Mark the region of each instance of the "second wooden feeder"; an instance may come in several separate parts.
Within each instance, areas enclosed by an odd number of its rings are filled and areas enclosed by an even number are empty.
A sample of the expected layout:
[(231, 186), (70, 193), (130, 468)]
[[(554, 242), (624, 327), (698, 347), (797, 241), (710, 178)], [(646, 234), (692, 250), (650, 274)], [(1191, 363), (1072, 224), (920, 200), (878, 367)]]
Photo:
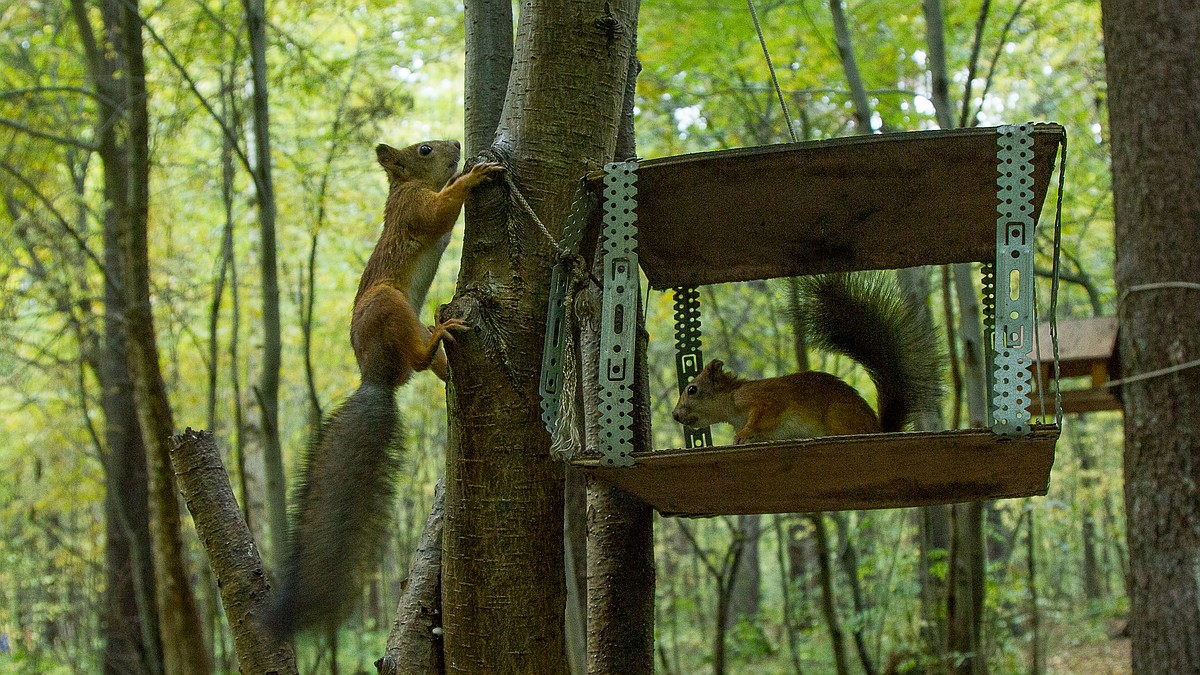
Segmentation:
[[(1066, 133), (1058, 124), (1041, 124), (863, 136), (607, 164), (603, 177), (588, 180), (588, 189), (600, 195), (605, 266), (599, 393), (601, 444), (570, 460), (578, 467), (641, 498), (663, 513), (694, 516), (900, 507), (1046, 494), (1059, 429), (1057, 412), (1052, 424), (1033, 424), (1029, 413), (1035, 331), (1033, 252), (1034, 231)], [(984, 262), (983, 300), (991, 377), (990, 429), (893, 433), (801, 439), (712, 448), (708, 430), (685, 430), (685, 448), (635, 452), (632, 446), (633, 338), (640, 266), (654, 289), (675, 289), (677, 366), (681, 388), (702, 369), (697, 285), (825, 273), (963, 262)], [(555, 270), (542, 378), (543, 420), (552, 427), (558, 407), (563, 342), (563, 272)], [(565, 243), (576, 244), (586, 214), (578, 213)]]

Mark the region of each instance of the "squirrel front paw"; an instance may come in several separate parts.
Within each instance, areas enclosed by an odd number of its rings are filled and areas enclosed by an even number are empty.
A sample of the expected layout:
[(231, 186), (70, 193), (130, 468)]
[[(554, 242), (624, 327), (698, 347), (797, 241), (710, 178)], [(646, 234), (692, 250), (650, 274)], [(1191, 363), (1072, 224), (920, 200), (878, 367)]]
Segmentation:
[(757, 442), (763, 440), (761, 432), (740, 431), (734, 435), (733, 444), (738, 445)]
[(465, 183), (468, 188), (473, 187), (481, 183), (491, 176), (503, 173), (505, 169), (501, 163), (488, 161), (474, 164), (469, 170), (460, 177)]

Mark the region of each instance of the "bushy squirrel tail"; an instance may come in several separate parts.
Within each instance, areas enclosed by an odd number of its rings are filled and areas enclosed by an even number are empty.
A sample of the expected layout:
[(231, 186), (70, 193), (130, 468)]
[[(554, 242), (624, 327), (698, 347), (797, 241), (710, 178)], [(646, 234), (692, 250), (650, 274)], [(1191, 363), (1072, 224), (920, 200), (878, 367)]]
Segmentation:
[(916, 413), (936, 409), (941, 392), (940, 352), (937, 334), (921, 322), (917, 308), (904, 301), (896, 284), (881, 272), (830, 274), (806, 277), (800, 280), (800, 318), (808, 330), (809, 343), (823, 350), (844, 354), (862, 365), (874, 382), (878, 393), (880, 423), (882, 431), (901, 431)]
[(264, 626), (282, 640), (308, 628), (336, 628), (353, 607), (364, 574), (376, 563), (387, 529), (401, 457), (402, 430), (396, 409), (394, 387), (365, 381), (328, 418), (319, 441), (311, 446), (302, 465), (302, 476), (293, 491), (291, 525), (288, 548), (278, 571), (277, 590), (264, 616)]

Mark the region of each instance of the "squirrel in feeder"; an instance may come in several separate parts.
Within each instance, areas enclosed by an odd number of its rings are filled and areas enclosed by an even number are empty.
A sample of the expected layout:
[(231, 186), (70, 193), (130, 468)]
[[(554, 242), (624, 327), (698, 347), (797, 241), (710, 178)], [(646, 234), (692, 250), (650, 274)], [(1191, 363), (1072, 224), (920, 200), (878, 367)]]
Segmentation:
[(388, 176), (389, 186), (382, 233), (364, 269), (353, 305), (350, 335), (361, 377), (361, 386), (335, 409), (303, 462), (302, 475), (294, 491), (289, 542), (278, 577), (278, 589), (267, 610), (263, 623), (281, 640), (312, 626), (335, 630), (352, 607), (362, 576), (373, 566), (387, 529), (387, 518), (400, 461), (402, 433), (394, 394), (416, 371), (430, 369), (445, 382), (449, 365), (440, 343), (454, 341), (451, 332), (467, 328), (460, 319), (445, 319), (430, 329), (421, 324), (407, 294), (411, 279), (422, 255), (453, 228), (470, 189), (503, 170), (498, 163), (484, 162), (456, 175), (461, 149), (458, 140), (425, 141), (401, 149), (381, 144), (376, 147), (377, 160)]
[(936, 408), (940, 393), (939, 352), (936, 335), (924, 329), (915, 307), (903, 301), (896, 287), (879, 274), (852, 274), (829, 274), (801, 279), (800, 321), (806, 328), (810, 345), (849, 357), (864, 367), (876, 386), (879, 404), (878, 416), (854, 388), (831, 374), (812, 371), (759, 380), (744, 380), (725, 370), (722, 361), (712, 360), (683, 390), (673, 414), (675, 420), (694, 429), (726, 421), (736, 428), (734, 443), (901, 431), (916, 413)]

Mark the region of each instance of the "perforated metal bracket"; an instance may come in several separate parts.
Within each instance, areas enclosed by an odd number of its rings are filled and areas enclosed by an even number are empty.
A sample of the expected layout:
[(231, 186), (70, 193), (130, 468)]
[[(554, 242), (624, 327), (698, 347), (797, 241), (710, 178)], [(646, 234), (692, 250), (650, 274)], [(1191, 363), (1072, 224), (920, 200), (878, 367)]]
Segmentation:
[(997, 138), (998, 144), (996, 276), (992, 428), (996, 434), (1015, 436), (1030, 434), (1031, 363), (1029, 356), (1035, 337), (1033, 301), (1034, 290), (1033, 253), (1034, 233), (1032, 176), (1033, 142), (1030, 124), (1000, 126)]
[[(673, 289), (674, 303), (676, 361), (679, 392), (681, 396), (688, 383), (698, 375), (703, 368), (701, 345), (699, 290), (695, 287), (678, 287)], [(684, 426), (684, 447), (690, 448), (711, 447), (712, 442), (710, 427), (696, 428)]]
[(599, 381), (600, 385), (600, 436), (601, 464), (607, 466), (632, 466), (632, 394), (636, 314), (639, 291), (639, 274), (636, 247), (636, 161), (608, 163), (605, 167), (603, 208), (604, 240), (603, 244), (604, 268)]
[[(563, 368), (563, 353), (566, 340), (564, 306), (567, 291), (569, 273), (567, 260), (561, 258), (552, 270), (549, 292), (546, 328), (540, 377), (541, 418), (549, 433), (553, 434), (560, 405)], [(580, 181), (568, 220), (563, 230), (560, 248), (569, 253), (577, 252), (591, 204), (590, 194)]]

